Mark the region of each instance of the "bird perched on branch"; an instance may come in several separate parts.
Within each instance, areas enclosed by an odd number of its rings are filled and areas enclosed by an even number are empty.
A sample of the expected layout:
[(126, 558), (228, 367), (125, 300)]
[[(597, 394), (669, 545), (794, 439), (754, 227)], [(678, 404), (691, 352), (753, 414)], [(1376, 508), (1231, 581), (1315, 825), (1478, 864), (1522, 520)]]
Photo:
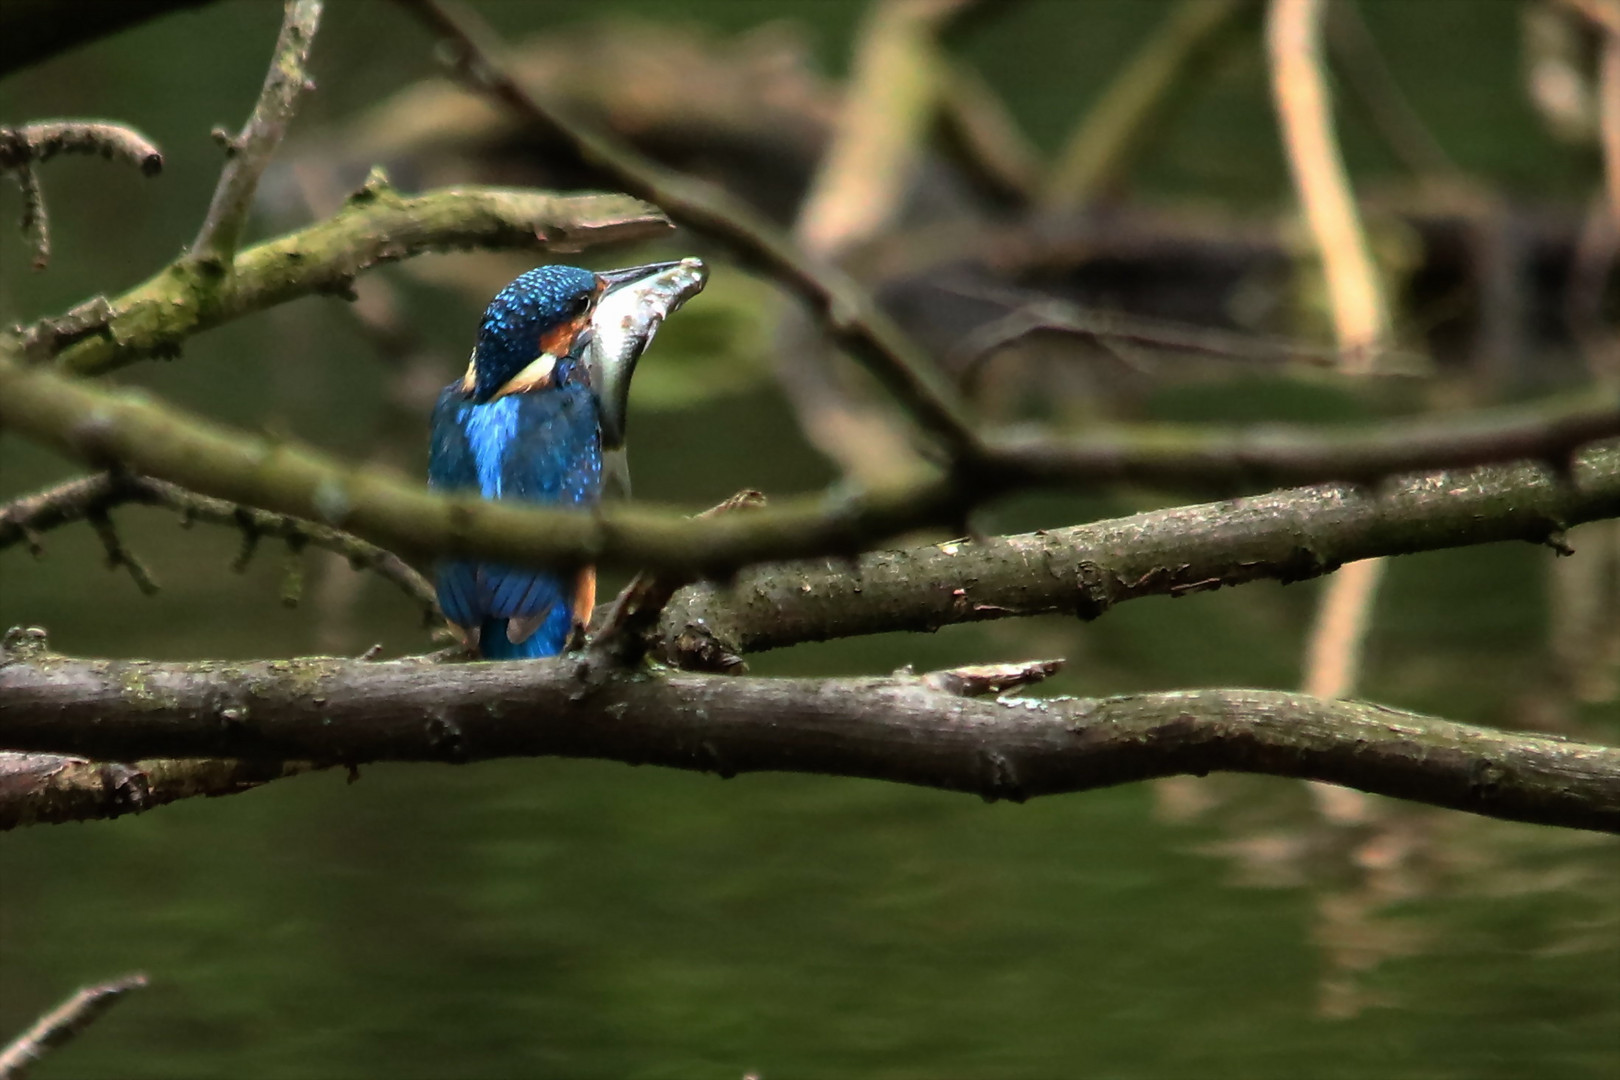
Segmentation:
[[(486, 308), (466, 375), (443, 390), (432, 413), (429, 485), (442, 492), (476, 491), (484, 498), (584, 507), (629, 492), (624, 453), (625, 413), (633, 368), (663, 319), (703, 288), (708, 273), (700, 259), (686, 259), (599, 273), (564, 265), (541, 266), (514, 279)], [(584, 627), (594, 606), (595, 572), (590, 566), (566, 577), (545, 569), (448, 558), (437, 566), (436, 583), (439, 606), (474, 651), (486, 660), (551, 656), (562, 652)]]

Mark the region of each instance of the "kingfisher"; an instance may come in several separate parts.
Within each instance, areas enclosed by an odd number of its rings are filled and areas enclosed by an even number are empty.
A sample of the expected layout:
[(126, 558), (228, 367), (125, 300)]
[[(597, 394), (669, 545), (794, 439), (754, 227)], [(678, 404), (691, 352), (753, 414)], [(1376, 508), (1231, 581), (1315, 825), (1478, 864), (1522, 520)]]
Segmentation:
[[(696, 258), (598, 272), (566, 265), (547, 265), (525, 272), (500, 291), (485, 309), (465, 376), (443, 389), (432, 413), (428, 486), (444, 492), (476, 491), (482, 498), (585, 508), (629, 493), (624, 438), (630, 380), (636, 364), (663, 320), (705, 285), (708, 269)], [(533, 658), (560, 654), (582, 632), (594, 605), (596, 580), (593, 566), (566, 577), (550, 571), (454, 557), (436, 565), (436, 591), (440, 608), (476, 655), (489, 660)]]

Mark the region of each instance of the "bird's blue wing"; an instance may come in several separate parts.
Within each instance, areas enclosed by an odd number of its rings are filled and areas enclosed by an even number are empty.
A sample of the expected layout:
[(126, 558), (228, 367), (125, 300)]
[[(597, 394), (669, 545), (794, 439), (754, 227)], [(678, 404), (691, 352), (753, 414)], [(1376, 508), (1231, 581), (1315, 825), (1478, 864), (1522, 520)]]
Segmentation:
[[(475, 406), (453, 385), (442, 394), (434, 412), (429, 474), (431, 487), (447, 490), (477, 490), (482, 497), (565, 505), (588, 505), (597, 502), (601, 487), (601, 454), (595, 403), (587, 389), (559, 387), (536, 393), (510, 395)], [(480, 631), (481, 650), (487, 658), (553, 655), (561, 651), (573, 627), (575, 582), (548, 571), (466, 560), (446, 560), (438, 567), (438, 594), (441, 608), (453, 623)]]
[[(449, 492), (479, 489), (476, 466), (464, 427), (458, 415), (466, 406), (466, 397), (457, 385), (451, 385), (441, 393), (432, 414), (429, 468), (429, 487)], [(436, 591), (440, 609), (451, 622), (470, 630), (479, 627), (483, 617), (483, 606), (479, 600), (475, 564), (468, 560), (446, 559), (436, 565)]]

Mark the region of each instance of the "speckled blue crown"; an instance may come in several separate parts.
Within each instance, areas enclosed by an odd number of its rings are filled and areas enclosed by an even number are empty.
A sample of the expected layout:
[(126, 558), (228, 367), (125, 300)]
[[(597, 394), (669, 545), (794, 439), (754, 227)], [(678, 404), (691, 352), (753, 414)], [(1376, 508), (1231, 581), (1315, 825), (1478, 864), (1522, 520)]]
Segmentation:
[(566, 265), (546, 265), (524, 273), (503, 288), (486, 308), (478, 333), (474, 400), (485, 401), (536, 357), (541, 333), (575, 314), (579, 300), (593, 291), (597, 280), (590, 271)]

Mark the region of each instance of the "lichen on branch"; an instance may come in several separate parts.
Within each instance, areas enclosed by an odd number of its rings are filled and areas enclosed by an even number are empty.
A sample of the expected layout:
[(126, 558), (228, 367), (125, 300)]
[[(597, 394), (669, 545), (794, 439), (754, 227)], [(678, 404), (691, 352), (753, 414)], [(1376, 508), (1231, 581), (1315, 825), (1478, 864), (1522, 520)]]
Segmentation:
[[(174, 354), (187, 337), (242, 316), (312, 293), (345, 295), (356, 275), (381, 265), (426, 253), (466, 249), (543, 251), (553, 247), (574, 251), (597, 244), (644, 239), (669, 229), (661, 212), (633, 198), (614, 195), (562, 196), (518, 189), (454, 186), (410, 197), (393, 189), (378, 170), (332, 218), (239, 252), (232, 274), (217, 282), (182, 258), (150, 279), (111, 302), (101, 321), (60, 352), (58, 364), (77, 375), (99, 374), (147, 356)], [(45, 336), (38, 327), (28, 335), (36, 340)], [(13, 339), (14, 344), (28, 349), (30, 341)]]

